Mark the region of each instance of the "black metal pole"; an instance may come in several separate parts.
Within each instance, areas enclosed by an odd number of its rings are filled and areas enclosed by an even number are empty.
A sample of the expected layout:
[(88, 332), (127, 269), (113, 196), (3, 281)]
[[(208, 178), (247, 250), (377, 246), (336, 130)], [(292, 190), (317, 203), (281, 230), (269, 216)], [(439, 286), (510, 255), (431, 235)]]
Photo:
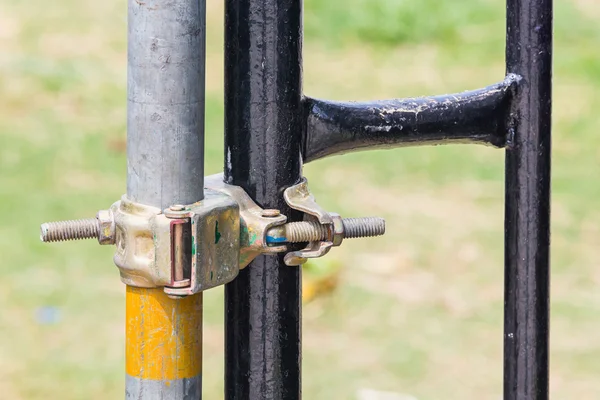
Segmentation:
[[(279, 209), (293, 221), (300, 216), (290, 211), (283, 199), (281, 191), (300, 180), (301, 171), (301, 137), (302, 129), (301, 82), (301, 0), (226, 0), (225, 8), (225, 181), (240, 186), (262, 207)], [(299, 268), (286, 266), (281, 256), (260, 256), (241, 272), (238, 278), (225, 287), (225, 396), (226, 400), (276, 399), (295, 400), (301, 397), (300, 372), (301, 318), (301, 273)]]
[(529, 400), (548, 399), (549, 286), (550, 196), (551, 132), (552, 13), (552, 0), (507, 0), (507, 72), (516, 74), (521, 77), (513, 103), (509, 123), (509, 131), (512, 138), (506, 152), (505, 277), (504, 400)]

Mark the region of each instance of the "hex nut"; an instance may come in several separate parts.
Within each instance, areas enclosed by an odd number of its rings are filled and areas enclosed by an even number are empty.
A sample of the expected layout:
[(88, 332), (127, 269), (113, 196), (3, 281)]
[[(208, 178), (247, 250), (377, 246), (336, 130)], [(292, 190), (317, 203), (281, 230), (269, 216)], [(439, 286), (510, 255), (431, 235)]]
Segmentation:
[(332, 238), (333, 246), (340, 246), (344, 238), (345, 234), (343, 220), (340, 215), (334, 213), (330, 213), (333, 221), (332, 233)]
[(102, 245), (109, 245), (115, 243), (115, 224), (113, 214), (111, 210), (100, 210), (96, 216), (98, 223), (98, 242)]

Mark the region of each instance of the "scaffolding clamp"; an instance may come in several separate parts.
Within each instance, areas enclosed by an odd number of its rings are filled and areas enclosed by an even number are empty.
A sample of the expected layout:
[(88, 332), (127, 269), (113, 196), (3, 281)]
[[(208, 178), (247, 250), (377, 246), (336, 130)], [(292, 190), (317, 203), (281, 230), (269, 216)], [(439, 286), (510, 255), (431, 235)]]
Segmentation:
[(141, 287), (163, 287), (167, 294), (174, 297), (181, 297), (194, 294), (229, 282), (235, 278), (239, 271), (238, 263), (239, 243), (239, 208), (234, 200), (219, 192), (206, 189), (203, 200), (189, 205), (174, 205), (164, 210), (157, 208), (132, 202), (125, 197), (111, 207), (116, 227), (115, 232), (116, 251), (114, 261), (120, 272), (121, 280), (127, 285)]
[[(122, 282), (130, 286), (149, 288), (162, 287), (170, 297), (185, 297), (232, 281), (258, 255), (288, 252), (283, 259), (288, 266), (302, 265), (310, 258), (322, 257), (334, 246), (339, 246), (345, 238), (383, 235), (386, 222), (381, 218), (343, 218), (320, 207), (309, 190), (306, 179), (284, 191), (284, 199), (290, 208), (304, 213), (304, 221), (286, 223), (288, 218), (278, 210), (260, 208), (241, 187), (225, 183), (222, 174), (205, 177), (204, 199), (192, 204), (171, 206), (164, 210), (135, 202), (124, 196), (107, 210), (102, 210), (92, 219), (46, 223), (41, 225), (41, 240), (47, 242), (91, 238), (97, 238), (100, 244), (116, 246), (114, 261), (119, 270)], [(289, 243), (307, 243), (303, 250), (288, 250)]]
[(294, 250), (287, 253), (284, 258), (285, 265), (296, 266), (304, 264), (311, 258), (319, 258), (327, 254), (332, 247), (341, 246), (343, 239), (384, 235), (385, 229), (385, 219), (376, 217), (350, 218), (343, 218), (338, 214), (326, 211), (316, 201), (309, 189), (307, 179), (303, 178), (299, 183), (288, 188), (284, 192), (283, 197), (290, 208), (300, 211), (304, 214), (302, 221), (292, 222), (272, 228), (267, 232), (268, 241), (275, 243), (306, 243), (305, 247), (299, 250)]

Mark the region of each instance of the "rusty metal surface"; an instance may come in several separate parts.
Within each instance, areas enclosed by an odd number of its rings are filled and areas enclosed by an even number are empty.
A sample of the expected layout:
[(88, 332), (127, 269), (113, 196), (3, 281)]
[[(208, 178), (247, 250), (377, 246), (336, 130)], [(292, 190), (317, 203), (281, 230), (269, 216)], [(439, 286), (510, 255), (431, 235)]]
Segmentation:
[(240, 217), (240, 241), (239, 268), (243, 269), (255, 258), (259, 255), (263, 254), (283, 252), (288, 248), (284, 245), (279, 245), (269, 246), (266, 239), (267, 231), (272, 227), (284, 224), (287, 220), (286, 216), (270, 211), (263, 217), (264, 210), (255, 203), (241, 187), (231, 185), (224, 183), (222, 174), (217, 174), (205, 178), (205, 184), (207, 189), (215, 190), (230, 196), (236, 201), (239, 207)]
[[(163, 210), (131, 202), (124, 195), (121, 201), (114, 204), (111, 209), (114, 215), (116, 228), (116, 250), (114, 261), (120, 271), (122, 281), (129, 286), (150, 288), (155, 287), (165, 287), (165, 292), (174, 296), (187, 296), (229, 282), (237, 276), (239, 268), (240, 226), (239, 207), (235, 201), (227, 195), (211, 190), (206, 190), (204, 200), (190, 205), (170, 208)], [(187, 223), (191, 226), (187, 235), (183, 229)]]
[(119, 269), (122, 282), (131, 286), (148, 288), (165, 286), (171, 282), (170, 242), (170, 221), (163, 215), (161, 209), (132, 202), (124, 195), (120, 202), (115, 203), (111, 208), (114, 216), (116, 228), (116, 251), (113, 259), (115, 264)]
[(305, 213), (305, 221), (286, 224), (282, 229), (276, 228), (269, 231), (269, 239), (276, 241), (292, 243), (299, 242), (309, 242), (306, 248), (290, 252), (283, 258), (287, 266), (296, 266), (305, 263), (308, 258), (316, 258), (324, 256), (334, 246), (340, 246), (345, 238), (376, 236), (382, 235), (385, 231), (385, 221), (381, 218), (372, 217), (343, 219), (340, 215), (328, 212), (318, 205), (314, 197), (309, 191), (307, 181), (304, 177), (301, 182), (284, 190), (284, 199), (291, 208)]
[(287, 204), (292, 208), (303, 212), (312, 216), (316, 217), (321, 224), (332, 224), (333, 222), (332, 218), (328, 212), (320, 206), (319, 206), (314, 197), (308, 188), (308, 183), (306, 178), (302, 178), (301, 182), (284, 190), (284, 198)]
[[(165, 217), (174, 220), (189, 220), (191, 224), (191, 257), (190, 284), (186, 287), (165, 287), (165, 292), (170, 295), (177, 296), (185, 296), (200, 292), (230, 282), (239, 274), (240, 233), (240, 210), (236, 201), (228, 195), (206, 188), (204, 201), (187, 206), (182, 211), (165, 210)], [(177, 256), (181, 260), (185, 259), (181, 253)]]
[(98, 222), (98, 242), (102, 245), (107, 245), (115, 243), (115, 224), (113, 214), (111, 210), (101, 210), (97, 212), (96, 218)]
[(172, 278), (171, 287), (182, 287), (189, 286), (190, 280), (187, 276), (192, 272), (188, 270), (191, 263), (191, 240), (186, 240), (191, 234), (191, 225), (190, 221), (184, 220), (171, 221), (171, 260)]
[(43, 242), (56, 242), (74, 240), (79, 240), (97, 238), (100, 242), (100, 244), (105, 244), (100, 241), (100, 236), (98, 220), (97, 218), (87, 218), (89, 219), (68, 220), (43, 223), (40, 227), (40, 240)]
[(267, 233), (267, 241), (270, 243), (302, 243), (323, 240), (331, 240), (334, 246), (339, 246), (344, 239), (354, 238), (373, 237), (385, 234), (385, 219), (378, 217), (342, 218), (337, 214), (331, 213), (333, 220), (333, 225), (321, 225), (317, 220), (293, 222), (271, 228)]
[[(309, 220), (313, 219), (326, 226), (329, 232), (333, 231), (333, 227), (334, 223), (332, 215), (320, 206), (319, 206), (314, 197), (309, 190), (306, 178), (302, 178), (301, 182), (284, 190), (284, 198), (287, 204), (293, 209), (301, 211), (305, 213), (305, 219)], [(284, 258), (285, 264), (289, 266), (297, 266), (305, 263), (308, 258), (316, 258), (321, 257), (328, 253), (334, 242), (330, 234), (326, 240), (320, 240), (309, 242), (307, 246), (303, 249), (290, 252)]]
[(318, 258), (323, 256), (328, 253), (331, 248), (334, 244), (332, 242), (322, 241), (316, 241), (314, 242), (310, 242), (308, 246), (301, 250), (289, 252), (284, 257), (284, 261), (286, 265), (291, 266), (297, 266), (306, 263), (308, 258)]

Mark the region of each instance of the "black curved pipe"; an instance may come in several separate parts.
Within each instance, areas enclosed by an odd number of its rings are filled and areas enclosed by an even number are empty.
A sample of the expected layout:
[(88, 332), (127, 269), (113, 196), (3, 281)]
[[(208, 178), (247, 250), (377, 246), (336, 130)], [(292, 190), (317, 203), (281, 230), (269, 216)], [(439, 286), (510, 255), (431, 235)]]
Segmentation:
[(304, 162), (309, 162), (332, 155), (377, 148), (391, 148), (429, 144), (460, 143), (473, 143), (504, 147), (507, 141), (507, 114), (514, 90), (519, 80), (517, 75), (510, 74), (503, 81), (485, 88), (456, 94), (430, 97), (363, 102), (344, 102), (321, 100), (305, 97), (303, 100), (305, 124), (304, 141)]

